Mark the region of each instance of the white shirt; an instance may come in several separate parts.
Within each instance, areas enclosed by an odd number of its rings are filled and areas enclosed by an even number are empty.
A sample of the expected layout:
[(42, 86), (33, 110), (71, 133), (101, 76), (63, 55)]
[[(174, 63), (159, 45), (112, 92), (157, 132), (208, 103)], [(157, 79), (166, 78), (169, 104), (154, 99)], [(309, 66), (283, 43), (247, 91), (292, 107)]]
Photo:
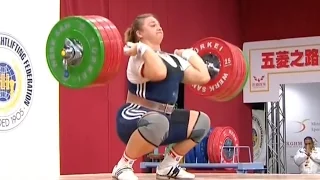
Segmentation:
[[(134, 84), (139, 84), (144, 83), (149, 81), (149, 80), (143, 77), (141, 72), (144, 62), (144, 61), (141, 56), (136, 55), (138, 56), (131, 56), (129, 59), (127, 69), (127, 77), (130, 82)], [(181, 70), (184, 71), (191, 65), (190, 63), (181, 57), (177, 55), (173, 54), (167, 54), (158, 52), (157, 54), (169, 64), (174, 67), (177, 67), (178, 65), (176, 63), (169, 55), (176, 57), (181, 65)]]
[(320, 149), (318, 148), (314, 148), (316, 149), (312, 150), (310, 157), (307, 157), (306, 152), (307, 151), (303, 148), (302, 148), (300, 149), (299, 149), (294, 157), (294, 161), (297, 166), (299, 167), (301, 175), (302, 174), (320, 174)]

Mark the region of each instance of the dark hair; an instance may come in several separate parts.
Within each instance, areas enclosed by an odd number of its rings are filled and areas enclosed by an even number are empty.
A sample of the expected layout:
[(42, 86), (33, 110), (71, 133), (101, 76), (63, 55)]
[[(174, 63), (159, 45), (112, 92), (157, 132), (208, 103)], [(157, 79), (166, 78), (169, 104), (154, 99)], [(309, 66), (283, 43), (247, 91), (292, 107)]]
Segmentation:
[(304, 141), (309, 140), (313, 143), (313, 138), (309, 136), (308, 136), (304, 138)]
[(124, 35), (125, 39), (125, 42), (130, 42), (137, 43), (139, 40), (136, 34), (137, 31), (140, 30), (143, 24), (144, 20), (145, 19), (149, 17), (154, 17), (154, 15), (150, 13), (146, 13), (148, 14), (142, 14), (137, 16), (133, 22), (131, 26), (131, 27), (126, 30)]

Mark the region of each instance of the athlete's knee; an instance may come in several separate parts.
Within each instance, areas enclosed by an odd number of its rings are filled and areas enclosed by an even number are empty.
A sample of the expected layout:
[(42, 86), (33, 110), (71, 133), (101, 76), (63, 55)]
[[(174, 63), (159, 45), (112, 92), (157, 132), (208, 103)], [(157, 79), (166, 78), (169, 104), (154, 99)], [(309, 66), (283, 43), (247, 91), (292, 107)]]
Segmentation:
[(199, 112), (198, 119), (197, 119), (193, 129), (190, 135), (190, 139), (198, 143), (199, 142), (206, 136), (210, 129), (210, 126), (211, 122), (210, 117), (206, 114), (202, 112)]
[(166, 116), (163, 115), (158, 113), (153, 112), (147, 114), (140, 119), (138, 123), (138, 130), (143, 138), (147, 141), (155, 146), (159, 146), (168, 136), (169, 130), (169, 122)]

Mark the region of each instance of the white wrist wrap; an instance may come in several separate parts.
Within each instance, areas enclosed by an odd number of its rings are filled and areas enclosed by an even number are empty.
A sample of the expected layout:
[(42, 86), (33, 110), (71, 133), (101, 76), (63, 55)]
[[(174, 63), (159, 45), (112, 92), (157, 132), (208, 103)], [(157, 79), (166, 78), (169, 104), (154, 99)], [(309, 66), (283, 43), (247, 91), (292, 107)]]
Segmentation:
[(143, 55), (146, 51), (146, 50), (150, 48), (147, 46), (147, 45), (140, 42), (139, 42), (137, 46), (137, 52), (138, 50), (137, 54), (140, 54), (138, 55), (143, 56)]
[(191, 56), (195, 55), (197, 53), (193, 50), (191, 49), (187, 49), (183, 51), (181, 55), (182, 57), (183, 58), (188, 61), (189, 60)]

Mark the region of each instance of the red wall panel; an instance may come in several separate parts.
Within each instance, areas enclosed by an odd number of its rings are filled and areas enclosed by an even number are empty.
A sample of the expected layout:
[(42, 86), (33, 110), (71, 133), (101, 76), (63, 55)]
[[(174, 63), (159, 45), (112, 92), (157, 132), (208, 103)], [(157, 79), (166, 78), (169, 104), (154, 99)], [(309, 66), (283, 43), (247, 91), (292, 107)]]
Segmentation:
[[(125, 71), (127, 60), (128, 59), (124, 58), (122, 67), (116, 78), (103, 87), (77, 90), (69, 90), (60, 86), (60, 104), (61, 174), (88, 173), (110, 172), (115, 164), (119, 159), (123, 152), (124, 146), (118, 138), (115, 129), (115, 117), (117, 109), (125, 102), (126, 91), (125, 76)], [(220, 1), (190, 0), (186, 1), (176, 0), (95, 0), (88, 1), (69, 0), (61, 0), (61, 17), (73, 15), (87, 15), (92, 14), (104, 16), (108, 18), (115, 23), (122, 34), (137, 14), (151, 12), (157, 15), (163, 27), (165, 34), (165, 38), (162, 48), (166, 51), (172, 51), (176, 48), (184, 48), (189, 47), (196, 41), (202, 38), (210, 36), (218, 36), (232, 43), (241, 47), (242, 41), (240, 37), (240, 7), (238, 1)], [(186, 89), (185, 96), (185, 106), (189, 109), (194, 109), (203, 111), (209, 114), (212, 120), (212, 126), (224, 126), (229, 125), (235, 128), (240, 137), (241, 145), (252, 145), (251, 130), (251, 109), (242, 103), (242, 97), (241, 95), (231, 102), (225, 103), (217, 103), (206, 100), (195, 95)], [(135, 165), (136, 171), (139, 171), (139, 161)], [(248, 160), (242, 153), (242, 160)]]
[(285, 0), (284, 1), (272, 0), (265, 1), (245, 0), (241, 0), (241, 19), (242, 33), (243, 41), (253, 41), (270, 40), (299, 37), (318, 36), (320, 35), (320, 25), (318, 21), (320, 17), (319, 10), (320, 1), (316, 0), (310, 0), (302, 2)]

